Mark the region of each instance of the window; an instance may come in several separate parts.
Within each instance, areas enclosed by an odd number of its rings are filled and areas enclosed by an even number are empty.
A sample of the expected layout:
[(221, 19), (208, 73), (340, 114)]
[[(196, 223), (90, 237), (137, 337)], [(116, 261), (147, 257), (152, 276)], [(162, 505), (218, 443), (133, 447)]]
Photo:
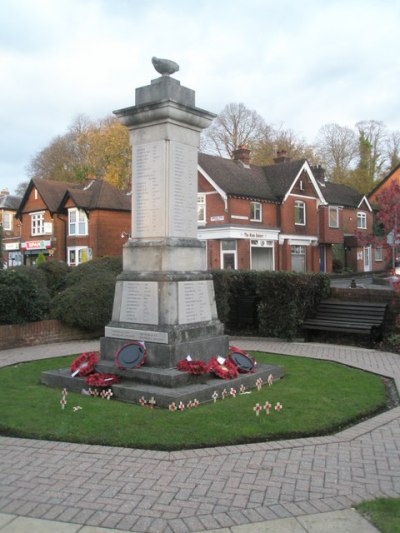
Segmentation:
[(295, 201), (294, 208), (295, 206), (295, 224), (298, 225), (305, 225), (306, 223), (306, 212), (305, 203), (301, 201)]
[(31, 234), (34, 235), (40, 235), (44, 234), (44, 212), (40, 212), (42, 213), (35, 213), (31, 215)]
[(86, 262), (91, 259), (91, 250), (87, 247), (69, 247), (67, 253), (67, 263), (71, 266), (75, 266), (80, 264)]
[(221, 268), (226, 269), (237, 269), (237, 257), (236, 240), (221, 240)]
[(197, 196), (197, 220), (199, 224), (205, 224), (206, 222), (206, 195), (200, 192)]
[(11, 213), (7, 212), (4, 212), (3, 215), (3, 229), (8, 231), (12, 230), (12, 218)]
[(337, 207), (329, 207), (329, 227), (332, 228), (338, 228), (339, 226), (339, 211)]
[(306, 250), (305, 246), (301, 245), (292, 245), (291, 248), (292, 267), (292, 271), (297, 272), (306, 272)]
[(88, 225), (87, 224), (87, 215), (83, 210), (74, 208), (68, 210), (69, 223), (69, 235), (87, 235), (88, 231), (87, 230)]
[(383, 251), (382, 247), (379, 247), (375, 248), (375, 261), (383, 261)]
[(357, 215), (357, 228), (360, 229), (366, 229), (367, 226), (366, 221), (366, 213), (362, 212), (358, 212)]
[(257, 202), (250, 202), (250, 220), (254, 221), (258, 221), (261, 222), (262, 220), (262, 214), (261, 203)]

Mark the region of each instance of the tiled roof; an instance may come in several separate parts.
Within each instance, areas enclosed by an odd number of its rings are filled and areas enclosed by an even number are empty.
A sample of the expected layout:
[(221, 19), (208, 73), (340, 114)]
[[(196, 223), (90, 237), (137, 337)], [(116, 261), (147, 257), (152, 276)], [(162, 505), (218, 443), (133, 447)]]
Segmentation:
[(291, 161), (263, 167), (252, 165), (247, 168), (239, 161), (235, 161), (203, 153), (199, 153), (199, 163), (201, 167), (216, 183), (229, 196), (242, 196), (280, 202), (290, 187), (306, 160)]
[[(108, 183), (101, 180), (92, 180), (86, 188), (82, 189), (74, 189), (68, 190), (68, 195), (73, 201), (77, 207), (88, 210), (101, 209), (107, 210), (130, 211), (131, 209), (131, 196), (129, 196), (124, 192), (117, 189)], [(64, 200), (65, 200), (67, 196), (66, 194)]]
[(32, 181), (49, 210), (49, 211), (53, 213), (57, 211), (60, 203), (63, 197), (68, 189), (82, 187), (82, 184), (76, 184), (49, 180), (45, 180), (40, 178), (33, 178)]
[(348, 207), (352, 207), (357, 208), (363, 198), (362, 194), (345, 185), (322, 181), (319, 181), (320, 188), (323, 195), (327, 202), (331, 205), (338, 205)]
[(21, 201), (21, 197), (16, 196), (12, 195), (8, 195), (0, 197), (0, 209), (17, 210), (19, 206)]

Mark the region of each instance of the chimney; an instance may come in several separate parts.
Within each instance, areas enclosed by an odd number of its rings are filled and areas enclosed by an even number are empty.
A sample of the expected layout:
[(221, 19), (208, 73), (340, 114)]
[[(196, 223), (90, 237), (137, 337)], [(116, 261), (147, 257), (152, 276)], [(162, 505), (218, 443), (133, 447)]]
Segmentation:
[(250, 155), (251, 151), (244, 145), (239, 145), (238, 149), (234, 150), (232, 156), (233, 156), (233, 160), (238, 161), (240, 161), (245, 167), (249, 167), (250, 165)]
[(277, 157), (274, 158), (274, 162), (277, 164), (290, 161), (290, 157), (287, 157), (287, 151), (283, 149), (281, 150), (277, 150)]
[(0, 197), (8, 196), (9, 195), (9, 191), (7, 187), (4, 187), (0, 192)]
[(324, 168), (320, 165), (316, 166), (312, 166), (311, 169), (316, 179), (320, 181), (326, 181), (325, 172), (325, 168)]

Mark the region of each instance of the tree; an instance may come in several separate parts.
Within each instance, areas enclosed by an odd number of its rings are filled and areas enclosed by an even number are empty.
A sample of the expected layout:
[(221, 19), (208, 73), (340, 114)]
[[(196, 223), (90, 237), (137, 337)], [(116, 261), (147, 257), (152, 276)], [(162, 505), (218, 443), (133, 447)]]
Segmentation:
[(316, 141), (316, 151), (326, 172), (327, 177), (330, 181), (344, 184), (348, 183), (351, 175), (351, 171), (356, 161), (358, 150), (357, 138), (355, 132), (351, 129), (347, 127), (343, 127), (335, 123), (330, 123), (321, 127), (318, 133)]
[(390, 186), (383, 190), (377, 197), (377, 205), (378, 209), (377, 216), (378, 221), (382, 226), (386, 235), (391, 235), (392, 244), (391, 248), (392, 252), (392, 259), (393, 265), (396, 258), (396, 251), (399, 247), (398, 243), (400, 236), (400, 184), (394, 180), (390, 185)]
[(27, 181), (22, 181), (24, 182), (20, 182), (15, 189), (15, 195), (19, 197), (22, 197), (24, 194), (29, 184), (29, 182)]
[(128, 130), (113, 117), (108, 117), (97, 122), (90, 121), (87, 117), (80, 115), (74, 121), (66, 134), (58, 136), (46, 147), (33, 158), (28, 169), (29, 176), (58, 181), (73, 182), (83, 182), (88, 175), (93, 175), (106, 181), (121, 189), (126, 189), (130, 187), (131, 165), (131, 153)]
[(371, 120), (358, 122), (356, 125), (359, 135), (358, 144), (358, 162), (357, 166), (353, 172), (351, 178), (351, 185), (361, 193), (368, 193), (375, 185), (375, 180), (379, 180), (382, 176), (382, 172), (385, 161), (385, 143), (386, 135), (385, 126), (382, 122)]
[(388, 159), (389, 165), (387, 170), (389, 171), (395, 168), (400, 162), (400, 131), (391, 131), (387, 137), (386, 148), (386, 158)]
[(254, 145), (252, 161), (256, 164), (261, 165), (272, 165), (277, 155), (277, 151), (285, 151), (288, 158), (293, 160), (298, 159), (306, 159), (312, 164), (316, 164), (319, 162), (312, 146), (303, 139), (298, 138), (296, 134), (292, 129), (284, 129), (282, 125), (277, 128), (270, 126), (265, 130), (265, 137)]
[(203, 134), (201, 146), (203, 150), (218, 154), (219, 156), (232, 157), (234, 151), (242, 145), (252, 148), (254, 144), (260, 141), (265, 135), (265, 133), (268, 128), (263, 118), (255, 111), (249, 109), (242, 103), (232, 103), (225, 106), (225, 107)]

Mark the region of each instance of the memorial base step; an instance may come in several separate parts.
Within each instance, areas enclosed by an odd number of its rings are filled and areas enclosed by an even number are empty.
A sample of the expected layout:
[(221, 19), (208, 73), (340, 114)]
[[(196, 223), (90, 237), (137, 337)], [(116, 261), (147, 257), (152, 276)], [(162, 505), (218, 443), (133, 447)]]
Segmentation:
[[(173, 401), (177, 405), (181, 402), (185, 404), (191, 400), (197, 399), (201, 403), (212, 401), (212, 396), (215, 390), (220, 397), (224, 388), (228, 393), (232, 387), (239, 393), (240, 386), (244, 385), (248, 391), (255, 388), (257, 379), (261, 378), (266, 384), (269, 374), (273, 376), (274, 381), (282, 378), (284, 374), (284, 368), (276, 365), (258, 364), (255, 373), (241, 374), (235, 379), (225, 380), (213, 377), (209, 374), (200, 376), (192, 376), (174, 369), (149, 368), (137, 369), (137, 373), (144, 371), (142, 377), (136, 380), (126, 377), (122, 377), (120, 382), (112, 386), (113, 393), (116, 400), (137, 404), (142, 397), (147, 401), (154, 397), (156, 407), (167, 408)], [(89, 387), (83, 378), (72, 377), (69, 368), (54, 370), (42, 372), (41, 382), (47, 385), (61, 389), (65, 387), (68, 391), (81, 393), (82, 390), (87, 391)], [(178, 386), (174, 385), (166, 386), (167, 382), (171, 383), (171, 379), (177, 379)], [(151, 380), (147, 382), (144, 381), (145, 375)], [(116, 373), (115, 366), (112, 373)]]

